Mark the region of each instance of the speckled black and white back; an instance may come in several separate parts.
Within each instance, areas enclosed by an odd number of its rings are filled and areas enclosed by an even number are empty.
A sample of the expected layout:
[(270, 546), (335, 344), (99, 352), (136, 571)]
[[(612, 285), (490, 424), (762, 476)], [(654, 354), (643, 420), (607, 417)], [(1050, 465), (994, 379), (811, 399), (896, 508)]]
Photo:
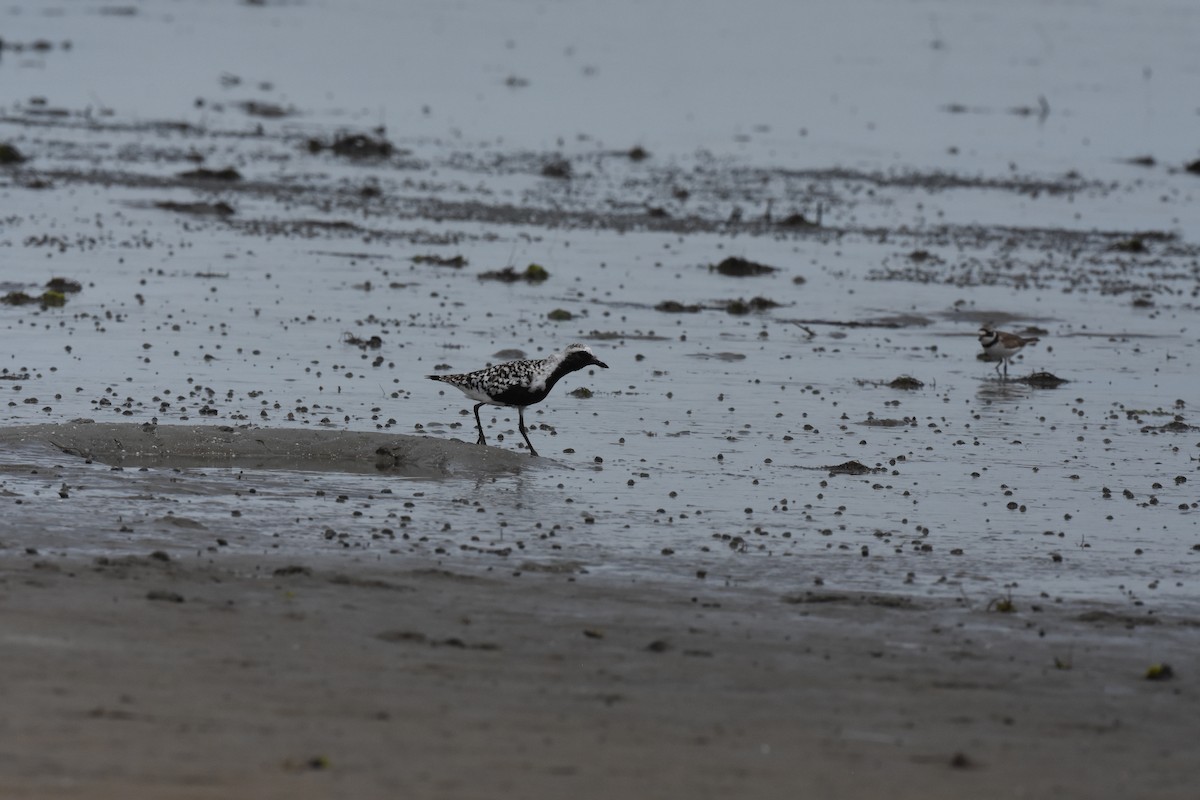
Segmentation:
[(587, 346), (580, 344), (571, 344), (562, 351), (541, 359), (532, 359), (507, 362), (469, 373), (426, 376), (431, 379), (449, 384), (459, 389), (468, 397), (479, 402), (505, 406), (523, 407), (537, 403), (544, 399), (560, 378), (569, 373), (592, 365), (607, 368), (606, 364), (598, 360)]

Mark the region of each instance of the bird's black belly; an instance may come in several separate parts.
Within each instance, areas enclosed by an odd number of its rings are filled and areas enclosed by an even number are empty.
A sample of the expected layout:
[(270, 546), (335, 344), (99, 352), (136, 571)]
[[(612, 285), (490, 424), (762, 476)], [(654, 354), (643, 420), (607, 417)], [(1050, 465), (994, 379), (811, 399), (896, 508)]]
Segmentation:
[(528, 406), (542, 401), (549, 392), (548, 388), (538, 391), (532, 391), (527, 387), (514, 386), (493, 397), (495, 401), (512, 406)]

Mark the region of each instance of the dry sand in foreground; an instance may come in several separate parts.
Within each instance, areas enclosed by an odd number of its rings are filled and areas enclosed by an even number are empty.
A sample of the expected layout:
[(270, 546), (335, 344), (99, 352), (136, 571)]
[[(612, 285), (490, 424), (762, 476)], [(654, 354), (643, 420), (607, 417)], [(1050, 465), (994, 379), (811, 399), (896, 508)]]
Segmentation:
[[(0, 698), (0, 796), (7, 798), (305, 798), (914, 797), (1194, 798), (1200, 770), (1195, 754), (1197, 620), (1056, 605), (1009, 614), (936, 602), (825, 593), (788, 598), (699, 581), (694, 585), (654, 585), (591, 575), (524, 571), (501, 561), (493, 572), (334, 558), (299, 565), (266, 557), (124, 558), (104, 563), (33, 554), (7, 557), (0, 566)], [(1146, 681), (1146, 668), (1159, 661), (1174, 665), (1173, 680)]]

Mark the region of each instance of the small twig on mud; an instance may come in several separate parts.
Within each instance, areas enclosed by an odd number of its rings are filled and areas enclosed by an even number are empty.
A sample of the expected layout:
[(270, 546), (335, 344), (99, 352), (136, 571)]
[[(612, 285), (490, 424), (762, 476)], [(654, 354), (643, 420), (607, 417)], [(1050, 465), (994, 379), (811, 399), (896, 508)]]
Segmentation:
[(807, 334), (809, 338), (815, 338), (816, 334), (811, 328), (797, 321), (793, 321), (793, 324), (800, 328)]

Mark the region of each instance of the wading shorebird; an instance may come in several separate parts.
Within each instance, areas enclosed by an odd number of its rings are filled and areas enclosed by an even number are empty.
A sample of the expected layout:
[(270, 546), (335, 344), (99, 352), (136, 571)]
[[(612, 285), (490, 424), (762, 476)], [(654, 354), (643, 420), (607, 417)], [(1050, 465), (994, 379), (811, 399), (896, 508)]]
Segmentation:
[(477, 402), (474, 409), (479, 435), (477, 444), (487, 444), (479, 414), (480, 407), (486, 404), (518, 408), (519, 428), (532, 456), (538, 455), (528, 436), (523, 417), (524, 408), (542, 401), (562, 377), (572, 372), (591, 366), (607, 369), (608, 365), (597, 359), (589, 348), (581, 344), (571, 344), (562, 351), (542, 359), (520, 360), (502, 363), (469, 373), (444, 375), (427, 375), (429, 379), (449, 384)]
[(979, 341), (985, 353), (989, 358), (1000, 361), (996, 364), (996, 369), (999, 373), (1003, 364), (1003, 375), (1007, 377), (1007, 366), (1012, 357), (1029, 344), (1035, 343), (1040, 340), (1036, 337), (1022, 337), (1012, 333), (994, 330), (991, 326), (985, 325), (979, 329)]

